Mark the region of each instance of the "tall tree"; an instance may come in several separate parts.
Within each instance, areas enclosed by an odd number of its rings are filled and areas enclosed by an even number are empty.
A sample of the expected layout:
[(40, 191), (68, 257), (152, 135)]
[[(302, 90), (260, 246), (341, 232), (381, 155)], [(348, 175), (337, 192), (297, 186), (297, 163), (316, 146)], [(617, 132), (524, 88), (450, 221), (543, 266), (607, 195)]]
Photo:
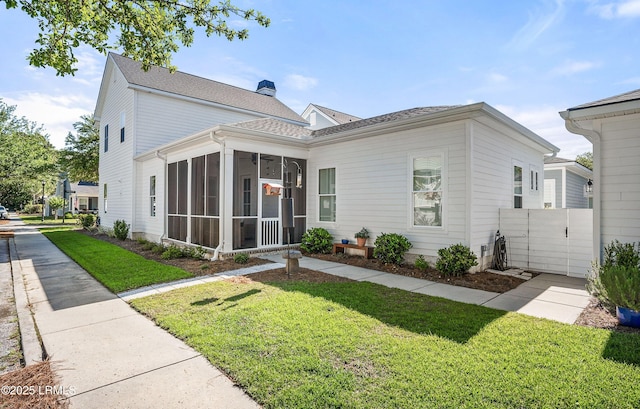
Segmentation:
[(591, 152), (586, 152), (582, 154), (576, 156), (576, 162), (586, 167), (591, 170), (593, 170), (593, 153)]
[(196, 28), (203, 29), (208, 37), (214, 34), (232, 40), (237, 39), (242, 40), (248, 37), (248, 29), (235, 30), (227, 25), (226, 20), (233, 15), (248, 21), (255, 21), (261, 26), (268, 27), (271, 21), (261, 13), (252, 9), (241, 9), (227, 0), (216, 2), (209, 0), (0, 0), (6, 3), (6, 9), (19, 8), (38, 21), (40, 32), (36, 43), (40, 47), (33, 50), (28, 57), (30, 64), (37, 67), (53, 67), (59, 75), (75, 74), (77, 60), (72, 51), (83, 43), (103, 53), (110, 49), (120, 49), (124, 55), (142, 62), (143, 68), (147, 69), (153, 65), (163, 66), (176, 70), (171, 64), (171, 55), (179, 49), (179, 43), (187, 47), (193, 43)]
[(65, 140), (65, 148), (60, 152), (59, 161), (60, 167), (68, 173), (69, 180), (73, 182), (83, 181), (92, 182), (98, 182), (99, 150), (99, 132), (96, 126), (93, 115), (83, 115), (80, 121), (74, 123), (73, 126), (76, 131), (76, 136), (69, 132)]
[(57, 172), (57, 153), (41, 126), (24, 118), (15, 116), (15, 106), (9, 106), (0, 99), (0, 196), (3, 205), (7, 205), (11, 207), (19, 207), (39, 192), (41, 192), (42, 180), (54, 182)]

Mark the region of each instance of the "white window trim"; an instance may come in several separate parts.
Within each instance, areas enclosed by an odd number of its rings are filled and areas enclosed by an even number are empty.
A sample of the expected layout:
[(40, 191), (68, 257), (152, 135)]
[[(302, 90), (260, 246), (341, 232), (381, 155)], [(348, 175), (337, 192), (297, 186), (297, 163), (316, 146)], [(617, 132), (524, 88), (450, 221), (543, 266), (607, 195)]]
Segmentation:
[(522, 162), (518, 160), (513, 159), (512, 164), (510, 169), (511, 189), (510, 193), (511, 197), (512, 204), (512, 208), (516, 208), (515, 205), (515, 198), (517, 195), (515, 192), (515, 180), (514, 169), (516, 166), (521, 168), (522, 175), (522, 179), (521, 184), (522, 191), (519, 195), (521, 198), (521, 208), (525, 208), (524, 200), (524, 196), (525, 188), (527, 182), (527, 178), (525, 176), (525, 169)]
[[(334, 164), (328, 164), (330, 165), (318, 166), (315, 170), (315, 174), (316, 178), (315, 189), (316, 217), (316, 223), (322, 224), (326, 226), (336, 225), (338, 223), (339, 215), (338, 208), (339, 186), (338, 182), (339, 178), (339, 171), (338, 167)], [(336, 199), (335, 203), (336, 209), (336, 215), (334, 221), (321, 221), (320, 218), (320, 199), (319, 201), (321, 195), (319, 189), (320, 176), (319, 171), (326, 169), (335, 169), (335, 191), (334, 195)]]
[[(438, 149), (425, 151), (409, 154), (407, 163), (408, 163), (407, 175), (408, 201), (407, 221), (409, 230), (439, 232), (448, 233), (448, 149)], [(413, 167), (414, 159), (434, 156), (440, 156), (442, 161), (441, 186), (442, 195), (441, 198), (441, 212), (442, 221), (441, 226), (418, 226), (414, 224), (414, 206), (413, 183)]]
[[(151, 175), (149, 178), (149, 187), (150, 207), (149, 209), (150, 213), (150, 217), (154, 217), (154, 219), (157, 215), (157, 179), (156, 175)], [(152, 179), (155, 185), (153, 190), (155, 191), (151, 192), (152, 181)]]

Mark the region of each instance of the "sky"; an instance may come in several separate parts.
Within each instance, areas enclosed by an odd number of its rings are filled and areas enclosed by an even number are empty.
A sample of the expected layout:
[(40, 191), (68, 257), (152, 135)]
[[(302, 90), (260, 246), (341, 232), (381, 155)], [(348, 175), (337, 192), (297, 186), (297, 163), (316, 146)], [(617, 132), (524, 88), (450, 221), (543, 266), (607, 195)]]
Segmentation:
[[(486, 102), (560, 148), (559, 156), (572, 159), (592, 148), (584, 137), (568, 133), (558, 113), (572, 107), (640, 88), (640, 0), (370, 0), (366, 1), (234, 0), (234, 5), (258, 9), (272, 20), (268, 29), (236, 18), (228, 19), (229, 26), (249, 29), (249, 39), (242, 41), (197, 35), (193, 46), (179, 49), (172, 61), (181, 71), (252, 90), (264, 79), (274, 81), (277, 89), (276, 97), (300, 114), (310, 102), (363, 118), (416, 107)], [(20, 10), (0, 8), (0, 36), (3, 40), (0, 64), (0, 97), (5, 103), (17, 106), (16, 114), (43, 125), (53, 146), (63, 148), (65, 138), (82, 115), (93, 113), (107, 56), (85, 47), (74, 50), (79, 60), (76, 76), (57, 77), (54, 70), (30, 67), (26, 59), (37, 38), (38, 24)]]

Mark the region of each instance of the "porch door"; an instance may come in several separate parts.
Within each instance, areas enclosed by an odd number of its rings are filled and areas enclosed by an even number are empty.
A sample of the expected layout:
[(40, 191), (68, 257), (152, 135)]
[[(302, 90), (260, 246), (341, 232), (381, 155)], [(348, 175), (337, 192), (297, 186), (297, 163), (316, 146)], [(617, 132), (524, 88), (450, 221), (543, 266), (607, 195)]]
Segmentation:
[(260, 238), (259, 247), (268, 247), (281, 245), (282, 241), (282, 231), (280, 219), (281, 211), (281, 195), (267, 195), (264, 187), (266, 183), (272, 183), (281, 184), (282, 180), (260, 179), (260, 186), (261, 190), (259, 207), (260, 211), (259, 218), (260, 219), (258, 237)]

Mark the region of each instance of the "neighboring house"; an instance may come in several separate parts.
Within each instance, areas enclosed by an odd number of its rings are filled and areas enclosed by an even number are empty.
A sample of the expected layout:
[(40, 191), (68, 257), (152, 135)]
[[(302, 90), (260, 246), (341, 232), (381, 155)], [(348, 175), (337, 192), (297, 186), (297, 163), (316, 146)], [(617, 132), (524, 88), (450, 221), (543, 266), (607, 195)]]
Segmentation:
[[(131, 234), (155, 240), (168, 240), (189, 245), (200, 245), (224, 254), (275, 249), (286, 243), (289, 233), (295, 243), (309, 227), (325, 227), (336, 239), (350, 238), (364, 226), (372, 233), (369, 245), (383, 232), (404, 234), (413, 244), (412, 253), (435, 258), (438, 249), (461, 242), (469, 246), (477, 255), (489, 258), (499, 219), (498, 208), (543, 208), (542, 175), (544, 156), (557, 153), (558, 148), (483, 102), (469, 105), (416, 108), (361, 120), (311, 104), (301, 118), (273, 97), (224, 85), (223, 90), (243, 96), (223, 103), (208, 104), (181, 94), (191, 88), (183, 86), (167, 91), (165, 84), (192, 80), (187, 74), (170, 75), (166, 70), (155, 68), (145, 75), (133, 61), (111, 54), (108, 59), (96, 111), (101, 127), (101, 217), (107, 226), (119, 217), (131, 222)], [(282, 227), (282, 197), (292, 198), (295, 227), (292, 232)], [(106, 127), (117, 128), (119, 112), (125, 112), (127, 132), (123, 138)], [(321, 116), (332, 124), (315, 130), (309, 127), (314, 111), (316, 127)], [(251, 110), (235, 105), (257, 99)], [(217, 99), (217, 88), (205, 94), (208, 99)], [(264, 111), (268, 106), (278, 107), (277, 114)], [(107, 152), (103, 148), (106, 139), (110, 138)]]
[(314, 104), (309, 104), (301, 116), (309, 122), (309, 129), (315, 130), (337, 125), (340, 125), (361, 120), (362, 118), (357, 117)]
[(640, 89), (627, 93), (570, 108), (560, 113), (568, 130), (573, 133), (585, 136), (593, 144), (594, 170), (593, 182), (594, 254), (602, 256), (603, 247), (616, 239), (622, 242), (637, 242), (640, 237)]
[(69, 211), (73, 211), (75, 213), (96, 213), (98, 210), (98, 193), (99, 189), (97, 183), (80, 181), (80, 182), (70, 184), (72, 192), (70, 198)]
[(593, 172), (589, 169), (573, 160), (554, 157), (545, 158), (544, 169), (544, 208), (592, 208), (592, 202), (593, 198), (592, 187)]

